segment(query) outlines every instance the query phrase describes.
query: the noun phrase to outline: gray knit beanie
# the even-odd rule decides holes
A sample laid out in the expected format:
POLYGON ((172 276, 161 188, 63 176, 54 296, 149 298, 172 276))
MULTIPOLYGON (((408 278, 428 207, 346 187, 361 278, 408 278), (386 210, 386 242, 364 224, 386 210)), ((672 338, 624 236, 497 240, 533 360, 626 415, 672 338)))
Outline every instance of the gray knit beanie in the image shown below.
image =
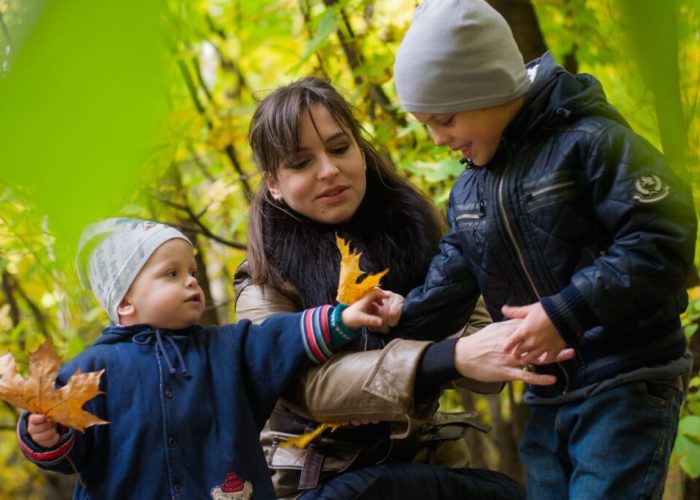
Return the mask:
POLYGON ((526 75, 523 58, 516 44, 509 26, 501 15, 483 0, 424 0, 417 8, 411 24, 399 48, 394 67, 394 78, 399 99, 403 108, 410 112, 447 113, 478 109, 501 105, 514 100, 527 92, 530 87, 530 82, 526 75))
POLYGON ((98 301, 107 312, 113 323, 119 323, 118 307, 134 280, 149 258, 163 243, 172 239, 182 239, 191 244, 190 240, 182 233, 175 228, 162 224, 145 220, 126 218, 111 218, 88 226, 81 236, 78 247, 78 271, 81 283, 87 290, 92 290, 98 301))

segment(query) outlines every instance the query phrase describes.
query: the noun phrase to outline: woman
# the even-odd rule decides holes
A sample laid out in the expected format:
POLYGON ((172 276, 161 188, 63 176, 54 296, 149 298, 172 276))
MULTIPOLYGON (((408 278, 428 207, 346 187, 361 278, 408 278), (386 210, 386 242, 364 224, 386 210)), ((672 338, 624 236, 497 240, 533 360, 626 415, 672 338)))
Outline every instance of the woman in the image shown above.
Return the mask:
MULTIPOLYGON (((363 136, 347 102, 327 82, 309 77, 276 90, 261 102, 253 117, 249 139, 264 181, 250 211, 248 260, 236 274, 237 318, 258 322, 275 313, 294 311, 335 300, 339 267, 335 235, 348 239, 362 255, 362 269, 371 273, 389 268, 381 286, 403 295, 421 282, 442 234, 441 218, 431 203, 389 166, 363 136)), ((262 438, 278 496, 290 495, 305 491, 304 498, 367 498, 377 495, 383 498, 440 498, 493 495, 511 498, 522 493, 512 480, 498 473, 409 463, 419 453, 421 444, 434 449, 441 437, 430 438, 418 431, 434 414, 440 387, 461 375, 489 383, 517 379, 535 383, 552 383, 552 378, 534 378, 493 347, 505 340, 514 325, 501 323, 473 336, 433 343, 396 339, 386 345, 386 336, 365 334, 358 352, 339 355, 321 367, 313 367, 280 401, 262 438), (321 421, 383 422, 326 433, 306 450, 278 447, 286 438, 312 429, 321 421)), ((491 320, 480 305, 465 329, 471 333, 491 320)), ((442 461, 445 466, 462 467, 466 464, 464 451, 442 461)), ((474 382, 481 390, 496 389, 501 385, 474 382)))

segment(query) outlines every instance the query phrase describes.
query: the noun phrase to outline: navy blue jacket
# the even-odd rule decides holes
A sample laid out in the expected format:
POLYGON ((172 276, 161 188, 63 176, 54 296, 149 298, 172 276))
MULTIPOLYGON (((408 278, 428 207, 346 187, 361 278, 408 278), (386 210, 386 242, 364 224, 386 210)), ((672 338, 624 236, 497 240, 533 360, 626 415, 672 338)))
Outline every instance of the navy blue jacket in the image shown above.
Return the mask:
POLYGON ((481 291, 493 319, 502 318, 502 305, 520 306, 540 301, 562 337, 578 352, 574 360, 537 369, 558 376, 557 386, 528 388, 546 398, 593 384, 620 373, 680 358, 686 347, 678 317, 688 304, 684 286, 692 261, 696 236, 695 212, 689 187, 671 170, 661 153, 634 132, 606 100, 599 82, 589 75, 570 75, 547 54, 527 66, 530 72, 537 72, 523 105, 504 132, 502 142, 493 159, 486 166, 464 170, 451 191, 448 213, 450 229, 429 269, 425 283, 407 295, 401 323, 395 333, 403 337, 434 339, 457 330, 466 321, 481 291))
POLYGON ((252 498, 275 498, 269 473, 258 439, 259 433, 285 387, 309 364, 302 336, 308 334, 303 325, 303 313, 275 315, 257 327, 247 321, 221 327, 195 327, 175 332, 155 330, 147 326, 107 327, 94 344, 63 367, 59 373, 59 384, 63 386, 76 369, 86 372, 105 369, 100 388, 106 393, 89 401, 83 408, 111 423, 87 428, 83 434, 71 429, 54 449, 46 450, 35 445, 26 433, 26 419, 22 416, 18 426, 21 448, 31 460, 46 469, 67 473, 78 471, 85 488, 77 482, 74 498, 115 499, 210 498, 210 491, 226 482, 252 489, 252 498))

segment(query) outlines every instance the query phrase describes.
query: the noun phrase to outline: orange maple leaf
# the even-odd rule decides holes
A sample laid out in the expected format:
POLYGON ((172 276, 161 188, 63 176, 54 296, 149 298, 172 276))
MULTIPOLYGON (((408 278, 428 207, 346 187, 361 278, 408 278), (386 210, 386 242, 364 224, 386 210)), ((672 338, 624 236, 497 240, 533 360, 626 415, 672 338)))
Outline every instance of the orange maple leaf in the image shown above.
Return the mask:
POLYGON ((61 360, 56 353, 51 340, 47 340, 34 352, 30 356, 29 372, 27 380, 18 373, 14 357, 10 353, 0 356, 0 399, 30 412, 45 415, 62 425, 69 426, 81 431, 93 425, 109 423, 82 409, 84 403, 103 392, 99 390, 99 382, 104 369, 97 372, 81 373, 78 368, 65 385, 59 389, 54 386, 61 360))
POLYGON ((336 242, 341 254, 341 261, 339 277, 338 293, 336 299, 341 304, 350 305, 360 299, 372 288, 380 285, 381 278, 388 273, 388 269, 378 273, 372 274, 362 271, 359 264, 361 253, 354 251, 350 252, 350 244, 342 238, 336 236, 336 242), (358 280, 362 275, 366 275, 364 279, 358 284, 358 280))

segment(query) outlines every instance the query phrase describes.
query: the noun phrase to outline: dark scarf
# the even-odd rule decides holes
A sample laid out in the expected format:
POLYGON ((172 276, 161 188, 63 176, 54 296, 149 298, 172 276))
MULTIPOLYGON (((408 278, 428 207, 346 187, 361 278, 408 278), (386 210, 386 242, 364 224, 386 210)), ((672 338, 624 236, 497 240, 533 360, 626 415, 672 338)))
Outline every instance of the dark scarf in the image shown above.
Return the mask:
POLYGON ((382 279, 382 287, 404 295, 414 287, 423 283, 430 260, 436 254, 441 230, 432 219, 428 204, 420 196, 403 186, 392 188, 384 186, 372 188, 368 180, 368 189, 363 202, 349 222, 339 225, 329 225, 317 223, 295 213, 285 205, 284 210, 268 204, 263 209, 265 251, 269 263, 276 269, 279 276, 293 285, 301 296, 305 308, 335 302, 338 282, 340 256, 335 239, 336 234, 351 242, 351 248, 362 252, 361 266, 364 271, 375 273, 389 267, 389 273, 382 279))

